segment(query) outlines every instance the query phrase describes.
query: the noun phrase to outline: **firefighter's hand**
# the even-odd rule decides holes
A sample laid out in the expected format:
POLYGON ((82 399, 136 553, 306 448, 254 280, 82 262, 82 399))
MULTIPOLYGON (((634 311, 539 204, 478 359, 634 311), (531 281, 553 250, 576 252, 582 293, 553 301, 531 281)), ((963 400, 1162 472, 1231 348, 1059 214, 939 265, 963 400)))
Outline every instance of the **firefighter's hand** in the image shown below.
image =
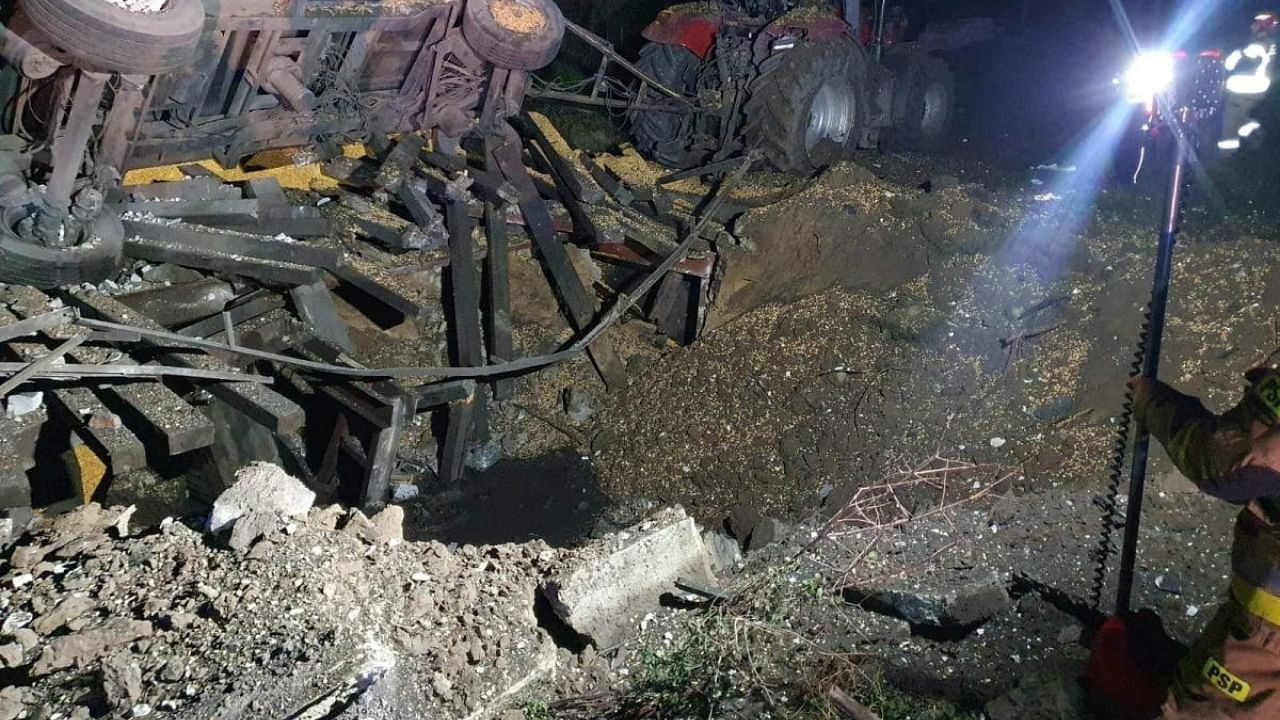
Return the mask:
POLYGON ((1128 383, 1132 396, 1132 404, 1135 415, 1140 421, 1156 391, 1157 381, 1151 378, 1137 376, 1130 379, 1128 383))

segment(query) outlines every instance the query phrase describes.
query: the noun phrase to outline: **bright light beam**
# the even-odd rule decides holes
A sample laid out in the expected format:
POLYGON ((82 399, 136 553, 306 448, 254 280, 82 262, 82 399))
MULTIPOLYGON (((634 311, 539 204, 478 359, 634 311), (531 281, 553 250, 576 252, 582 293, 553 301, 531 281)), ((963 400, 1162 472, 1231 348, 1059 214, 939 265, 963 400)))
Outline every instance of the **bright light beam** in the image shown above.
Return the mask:
POLYGON ((1113 158, 1120 140, 1128 128, 1130 105, 1117 101, 1088 131, 1064 164, 1076 167, 1076 172, 1059 174, 1043 187, 1041 209, 1032 212, 1018 224, 994 259, 1001 265, 1029 265, 1035 268, 1044 283, 1052 283, 1063 276, 1078 244, 1078 236, 1093 214, 1095 201, 1111 170, 1113 158))

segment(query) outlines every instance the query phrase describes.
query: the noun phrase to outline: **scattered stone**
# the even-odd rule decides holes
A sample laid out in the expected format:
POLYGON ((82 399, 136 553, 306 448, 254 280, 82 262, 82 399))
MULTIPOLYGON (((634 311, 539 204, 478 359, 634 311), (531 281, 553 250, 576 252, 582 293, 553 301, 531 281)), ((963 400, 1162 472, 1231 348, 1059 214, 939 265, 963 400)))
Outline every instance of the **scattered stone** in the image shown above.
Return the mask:
POLYGON ((307 522, 314 527, 324 530, 335 530, 340 520, 346 512, 342 506, 337 504, 332 504, 324 508, 312 508, 309 512, 307 518, 307 522))
POLYGON ((412 499, 418 497, 420 493, 420 488, 416 485, 412 483, 398 483, 393 485, 391 494, 393 502, 402 503, 412 499))
POLYGON ((15 668, 23 664, 24 648, 17 642, 0 645, 0 666, 7 668, 15 668))
POLYGON ((242 554, 246 553, 252 548, 255 541, 279 529, 284 524, 274 513, 270 512, 249 511, 234 521, 231 536, 228 543, 231 548, 242 554))
POLYGON ((73 595, 61 601, 53 610, 42 615, 36 619, 31 628, 41 635, 49 635, 93 609, 96 605, 95 601, 85 595, 73 595))
POLYGON ((1155 580, 1155 584, 1158 589, 1164 592, 1172 594, 1181 594, 1182 590, 1182 585, 1178 578, 1168 575, 1161 574, 1156 576, 1155 580))
POLYGON ((32 651, 39 645, 39 636, 36 632, 29 628, 22 628, 12 632, 12 637, 23 647, 24 651, 32 651))
POLYGON ((737 543, 731 538, 726 535, 711 531, 705 531, 702 536, 703 542, 707 550, 713 571, 718 575, 722 576, 736 570, 738 565, 743 559, 741 551, 737 543))
POLYGON ((0 625, 0 632, 6 634, 13 634, 20 629, 28 626, 33 620, 33 614, 26 611, 16 610, 9 613, 0 625))
POLYGON ((370 520, 370 526, 364 538, 374 543, 395 543, 402 542, 404 538, 403 526, 404 518, 404 509, 397 505, 389 505, 382 510, 375 514, 370 520))
POLYGON ((598 647, 611 647, 630 634, 629 618, 640 616, 659 607, 660 596, 671 591, 677 578, 685 578, 696 583, 713 586, 715 582, 707 552, 696 526, 681 507, 661 511, 649 520, 617 536, 612 544, 578 556, 567 570, 553 575, 541 588, 555 613, 577 632, 587 637, 598 647))
POLYGON ((502 458, 503 452, 500 440, 492 439, 469 448, 466 457, 466 466, 474 471, 483 473, 489 470, 502 458))
POLYGON ((186 671, 186 665, 181 659, 175 657, 168 660, 161 668, 158 675, 161 681, 169 683, 175 683, 181 681, 185 675, 186 671))
POLYGON ((215 500, 207 526, 208 532, 220 532, 248 512, 268 513, 285 518, 304 517, 315 500, 315 494, 299 480, 289 475, 279 467, 271 463, 257 462, 237 471, 235 483, 215 500))
POLYGON ((999 436, 990 438, 989 443, 991 448, 998 449, 1004 446, 1008 442, 1005 438, 999 436))
POLYGON ((142 672, 138 663, 130 661, 126 654, 117 654, 102 664, 103 691, 108 703, 117 710, 121 710, 132 707, 142 695, 142 672))
POLYGON ((5 412, 7 417, 15 419, 36 411, 43 407, 43 392, 38 391, 23 393, 10 393, 6 398, 5 412))
POLYGON ((858 587, 857 583, 846 591, 846 598, 869 609, 892 614, 914 624, 941 626, 960 626, 976 624, 1012 608, 1012 601, 1005 587, 994 573, 986 577, 959 582, 954 579, 930 578, 911 584, 889 585, 885 587, 858 587))
POLYGON ((115 618, 95 628, 53 638, 46 646, 32 668, 31 676, 36 677, 67 668, 75 667, 82 668, 93 663, 110 648, 118 648, 137 639, 152 635, 152 626, 150 622, 115 618))

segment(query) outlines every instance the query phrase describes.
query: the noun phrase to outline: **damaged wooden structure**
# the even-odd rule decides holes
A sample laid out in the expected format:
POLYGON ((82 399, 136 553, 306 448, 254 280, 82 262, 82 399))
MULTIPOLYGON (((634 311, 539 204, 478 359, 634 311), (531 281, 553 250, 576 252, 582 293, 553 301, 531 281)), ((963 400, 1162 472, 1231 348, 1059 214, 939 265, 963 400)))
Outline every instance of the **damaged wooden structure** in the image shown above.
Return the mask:
MULTIPOLYGON (((512 251, 532 249, 579 338, 599 324, 601 296, 635 289, 635 283, 592 287, 573 269, 566 243, 579 242, 603 263, 617 263, 628 280, 672 260, 638 295, 639 314, 662 324, 679 304, 687 309, 674 331, 692 337, 710 287, 715 258, 703 236, 710 231, 663 211, 664 203, 602 172, 587 156, 571 157, 546 120, 524 118, 478 140, 468 153, 441 153, 409 133, 355 162, 329 163, 341 185, 323 193, 287 190, 269 176, 231 184, 186 166, 187 179, 123 186, 118 205, 133 282, 43 290, 12 284, 0 292, 0 347, 15 370, 28 371, 22 390, 42 393, 29 410, 3 417, 6 464, 0 468, 0 506, 19 519, 35 504, 51 500, 27 475, 38 468, 38 445, 57 448, 79 501, 88 501, 117 475, 146 465, 171 466, 176 458, 203 458, 211 472, 187 485, 195 500, 211 501, 243 464, 255 460, 276 461, 328 496, 370 508, 387 502, 392 479, 400 470, 403 433, 423 414, 439 416, 437 474, 442 483, 461 481, 470 448, 487 434, 487 403, 511 399, 517 372, 488 374, 486 367, 515 363, 508 264, 512 251), (364 376, 341 305, 400 322, 420 320, 428 310, 364 257, 371 253, 408 259, 410 268, 441 268, 448 293, 440 299, 448 329, 448 371, 364 376), (664 229, 647 235, 620 222, 629 212, 664 229), (55 362, 79 370, 33 386, 55 362), (132 368, 134 375, 101 378, 95 368, 132 368), (348 370, 352 375, 309 371, 305 364, 348 370)), ((625 383, 624 366, 602 334, 583 345, 607 388, 625 383)))

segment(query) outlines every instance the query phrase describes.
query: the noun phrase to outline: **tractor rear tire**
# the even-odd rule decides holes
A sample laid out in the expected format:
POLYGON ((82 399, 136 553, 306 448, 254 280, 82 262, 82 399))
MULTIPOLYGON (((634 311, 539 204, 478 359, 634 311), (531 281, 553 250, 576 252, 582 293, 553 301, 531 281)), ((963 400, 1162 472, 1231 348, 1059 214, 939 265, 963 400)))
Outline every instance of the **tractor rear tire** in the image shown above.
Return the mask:
MULTIPOLYGON (((677 169, 688 169, 700 166, 710 157, 710 149, 693 147, 694 129, 693 124, 694 118, 681 113, 640 110, 629 112, 631 132, 640 153, 667 167, 677 169)), ((696 90, 702 61, 691 51, 682 46, 650 42, 642 47, 636 66, 654 80, 675 91, 693 94, 696 90)), ((647 98, 666 97, 650 89, 646 94, 647 98)))
POLYGON ((860 141, 866 120, 865 59, 860 47, 851 40, 840 40, 798 44, 795 48, 775 53, 761 63, 758 76, 751 83, 749 97, 744 107, 746 146, 761 150, 766 160, 779 171, 802 176, 809 176, 850 154, 860 141))
POLYGON ((955 107, 955 95, 954 80, 945 61, 917 52, 899 58, 891 67, 898 76, 898 86, 903 104, 885 143, 886 149, 930 152, 939 149, 950 136, 955 107))
POLYGON ((88 69, 133 74, 164 74, 188 66, 195 57, 204 26, 204 9, 200 0, 169 0, 161 10, 153 13, 132 12, 104 0, 20 0, 30 22, 69 55, 88 69))

